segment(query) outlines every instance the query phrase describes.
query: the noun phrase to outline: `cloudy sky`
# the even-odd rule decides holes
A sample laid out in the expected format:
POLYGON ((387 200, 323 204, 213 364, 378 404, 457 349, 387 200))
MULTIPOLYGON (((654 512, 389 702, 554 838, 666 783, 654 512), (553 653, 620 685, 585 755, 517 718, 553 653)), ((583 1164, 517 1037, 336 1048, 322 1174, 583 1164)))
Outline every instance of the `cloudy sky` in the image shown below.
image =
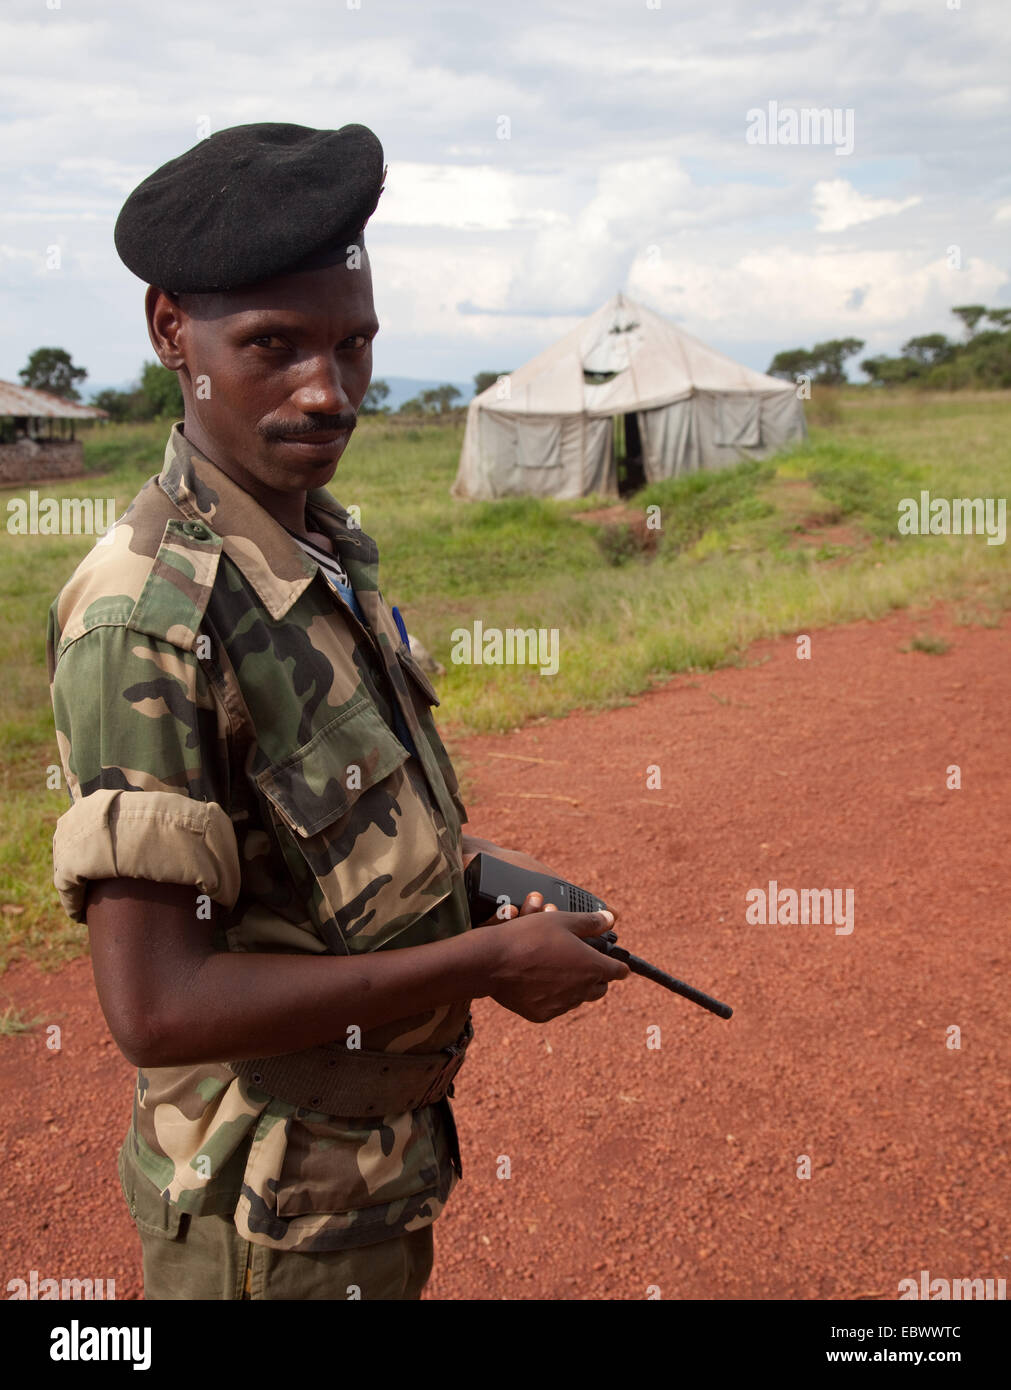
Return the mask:
POLYGON ((1 18, 0 378, 13 381, 33 347, 58 344, 89 370, 89 385, 128 382, 152 353, 143 323, 143 286, 117 259, 111 235, 125 196, 153 169, 191 147, 205 131, 266 119, 330 128, 361 121, 380 135, 389 165, 386 188, 367 232, 381 331, 375 347, 375 373, 456 380, 519 366, 621 288, 736 359, 763 370, 776 350, 845 335, 865 339, 865 352, 894 351, 915 332, 958 331, 949 307, 969 302, 1009 306, 1011 13, 1006 0, 527 0, 459 3, 438 0, 252 0, 5 0, 1 18), (833 112, 833 130, 800 125, 802 111, 833 112))

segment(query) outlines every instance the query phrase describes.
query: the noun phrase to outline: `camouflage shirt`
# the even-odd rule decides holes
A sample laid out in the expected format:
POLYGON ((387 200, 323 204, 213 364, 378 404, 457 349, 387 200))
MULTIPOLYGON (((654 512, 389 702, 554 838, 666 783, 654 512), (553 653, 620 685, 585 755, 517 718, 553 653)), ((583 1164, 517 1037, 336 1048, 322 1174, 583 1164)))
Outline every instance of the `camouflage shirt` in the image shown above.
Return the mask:
MULTIPOLYGON (((114 527, 93 547, 50 608, 48 654, 57 739, 72 801, 54 835, 54 882, 66 912, 83 922, 87 882, 116 876, 194 885, 195 902, 212 900, 218 950, 347 954, 427 943, 469 930, 462 866, 461 823, 467 819, 454 772, 431 715, 437 694, 412 656, 377 586, 378 548, 325 489, 308 493, 310 527, 330 537, 357 595, 367 626, 337 597, 313 560, 264 508, 188 443, 178 423, 171 432, 162 473, 149 480, 114 527), (406 723, 413 754, 393 731, 406 723)), ((365 1245, 422 1227, 437 1219, 459 1175, 459 1159, 449 1102, 375 1119, 329 1117, 271 1098, 231 1072, 223 1063, 140 1068, 123 1161, 133 1163, 181 1212, 231 1214, 242 1237, 273 1248, 305 1252, 365 1245)), ((360 1046, 371 1051, 434 1052, 457 1040, 467 1024, 465 1001, 363 1031, 360 1046)))

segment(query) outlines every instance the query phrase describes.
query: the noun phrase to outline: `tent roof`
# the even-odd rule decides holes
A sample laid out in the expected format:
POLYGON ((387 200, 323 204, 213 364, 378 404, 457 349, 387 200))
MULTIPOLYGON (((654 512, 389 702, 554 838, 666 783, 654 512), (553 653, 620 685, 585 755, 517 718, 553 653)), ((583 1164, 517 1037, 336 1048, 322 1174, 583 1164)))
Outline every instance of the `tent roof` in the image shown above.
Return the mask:
POLYGON ((510 399, 499 400, 497 382, 475 397, 470 405, 513 414, 570 414, 609 415, 668 404, 700 391, 758 394, 793 392, 793 384, 747 368, 709 347, 658 314, 619 293, 563 337, 510 375, 510 399), (611 380, 595 385, 586 381, 583 373, 617 372, 611 380))

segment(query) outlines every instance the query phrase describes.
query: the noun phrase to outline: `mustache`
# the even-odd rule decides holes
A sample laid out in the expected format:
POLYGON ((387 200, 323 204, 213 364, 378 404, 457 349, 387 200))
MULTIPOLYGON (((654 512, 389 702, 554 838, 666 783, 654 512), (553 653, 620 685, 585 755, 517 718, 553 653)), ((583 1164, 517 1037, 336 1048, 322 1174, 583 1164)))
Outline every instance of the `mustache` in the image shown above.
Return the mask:
POLYGON ((269 440, 278 440, 314 434, 332 434, 340 430, 352 431, 356 427, 357 415, 353 410, 336 415, 316 415, 303 422, 267 425, 261 428, 260 433, 269 440))

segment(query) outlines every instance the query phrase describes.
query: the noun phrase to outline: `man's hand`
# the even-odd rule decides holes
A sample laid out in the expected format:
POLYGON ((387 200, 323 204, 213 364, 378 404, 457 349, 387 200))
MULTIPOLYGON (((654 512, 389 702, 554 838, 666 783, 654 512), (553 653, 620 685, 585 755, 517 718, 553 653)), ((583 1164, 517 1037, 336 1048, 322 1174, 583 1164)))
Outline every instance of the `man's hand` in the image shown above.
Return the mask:
POLYGON ((614 914, 608 911, 587 913, 561 912, 552 904, 544 905, 541 893, 531 892, 519 910, 511 904, 501 909, 504 919, 497 916, 481 926, 481 932, 494 932, 498 953, 491 975, 489 996, 504 1007, 531 1022, 544 1022, 606 995, 609 982, 627 977, 630 968, 587 946, 584 939, 599 936, 614 924, 614 914))

